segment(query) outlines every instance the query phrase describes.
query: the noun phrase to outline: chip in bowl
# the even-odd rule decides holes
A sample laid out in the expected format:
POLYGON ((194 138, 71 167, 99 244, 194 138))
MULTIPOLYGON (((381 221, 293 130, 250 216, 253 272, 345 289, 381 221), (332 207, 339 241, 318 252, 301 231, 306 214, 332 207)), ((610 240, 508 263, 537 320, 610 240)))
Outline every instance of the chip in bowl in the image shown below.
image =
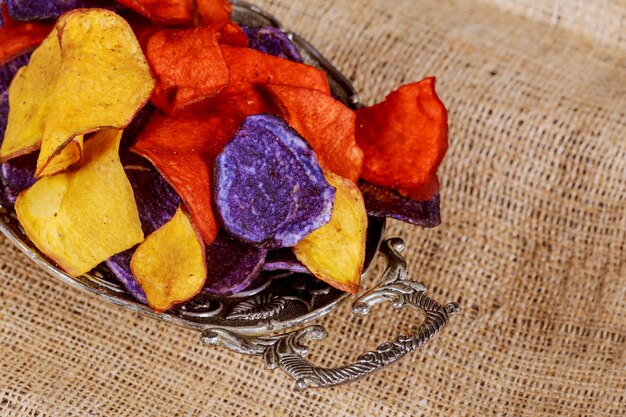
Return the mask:
POLYGON ((9 88, 9 99, 10 111, 4 141, 0 150, 0 160, 4 161, 40 148, 36 176, 47 174, 46 167, 68 144, 75 143, 77 136, 104 128, 123 128, 130 123, 137 112, 150 97, 154 83, 148 64, 130 27, 123 18, 112 12, 100 9, 82 9, 67 13, 60 18, 53 31, 32 55, 29 64, 18 71, 9 88))
POLYGON ((102 131, 85 143, 83 164, 79 170, 40 179, 31 187, 19 195, 15 204, 17 216, 30 240, 45 254, 57 263, 71 276, 75 277, 88 272, 106 259, 143 241, 144 237, 132 189, 120 161, 118 151, 122 132, 110 129, 102 131))
POLYGON ((215 167, 215 204, 225 230, 233 236, 245 242, 271 249, 292 247, 312 232, 330 221, 334 201, 335 189, 328 183, 312 149, 298 134, 280 119, 270 115, 263 114, 248 117, 232 139, 217 157, 215 167))
POLYGON ((312 232, 296 245, 293 250, 298 260, 312 272, 316 277, 345 292, 355 293, 359 290, 363 266, 365 258, 365 247, 368 221, 363 199, 357 186, 352 181, 327 172, 328 181, 336 190, 334 207, 331 219, 329 223, 312 232))

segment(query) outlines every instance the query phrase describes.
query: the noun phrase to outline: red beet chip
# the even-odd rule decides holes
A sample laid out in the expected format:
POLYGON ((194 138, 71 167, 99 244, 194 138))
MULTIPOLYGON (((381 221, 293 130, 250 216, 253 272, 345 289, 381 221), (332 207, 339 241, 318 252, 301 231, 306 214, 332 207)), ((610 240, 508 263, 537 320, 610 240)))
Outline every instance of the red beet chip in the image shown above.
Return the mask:
POLYGON ((193 18, 191 6, 191 0, 169 0, 165 1, 159 0, 116 0, 120 3, 130 8, 153 21, 155 23, 165 25, 175 25, 190 24, 193 18))
POLYGON ((230 19, 232 8, 231 3, 227 0, 194 0, 195 9, 195 13, 199 22, 204 25, 216 22, 222 22, 230 19))
POLYGON ((363 164, 363 152, 356 143, 355 136, 355 113, 343 104, 325 93, 316 90, 282 85, 268 85, 263 88, 273 100, 279 111, 279 116, 306 139, 315 151, 322 167, 352 181, 356 182, 360 176, 363 164))
POLYGON ((120 3, 132 9, 156 23, 160 25, 192 25, 195 20, 204 25, 229 19, 232 7, 227 0, 116 0, 120 3))
POLYGON ((218 43, 219 25, 215 24, 210 26, 184 30, 162 30, 153 34, 147 43, 146 54, 157 83, 152 98, 153 103, 162 110, 169 113, 177 111, 191 104, 216 95, 229 84, 229 71, 218 43))
POLYGON ((356 138, 365 155, 362 178, 372 183, 397 190, 403 195, 418 200, 429 200, 438 190, 437 170, 445 155, 448 146, 447 133, 448 135, 447 111, 435 92, 435 78, 428 78, 420 82, 404 86, 392 93, 381 103, 357 111, 356 138))
POLYGON ((49 23, 34 23, 30 22, 26 23, 18 22, 11 19, 8 15, 4 6, 0 6, 3 14, 3 24, 0 28, 0 65, 20 55, 33 50, 45 39, 52 29, 53 25, 49 23))
POLYGON ((248 39, 245 33, 242 28, 230 20, 226 20, 221 23, 218 34, 218 41, 220 44, 233 46, 234 47, 248 47, 248 39))
POLYGON ((326 73, 314 67, 273 56, 248 48, 234 47, 227 45, 222 45, 223 54, 230 71, 230 83, 228 88, 229 92, 240 91, 248 91, 255 86, 271 84, 287 85, 318 90, 330 95, 330 89, 326 73))

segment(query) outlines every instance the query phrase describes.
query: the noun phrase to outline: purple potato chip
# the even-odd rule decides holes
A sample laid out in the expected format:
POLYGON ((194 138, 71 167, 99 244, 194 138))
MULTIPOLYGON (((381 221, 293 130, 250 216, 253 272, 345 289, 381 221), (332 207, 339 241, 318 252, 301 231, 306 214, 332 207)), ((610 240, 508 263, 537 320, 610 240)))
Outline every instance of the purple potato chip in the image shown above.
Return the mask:
POLYGON ((115 255, 110 258, 105 263, 117 279, 138 302, 145 304, 147 304, 147 301, 145 293, 132 273, 130 265, 132 257, 137 247, 135 247, 115 255))
POLYGON ((1 147, 4 140, 4 136, 8 120, 9 110, 8 95, 8 91, 3 91, 5 92, 0 92, 0 145, 1 147))
POLYGON ((368 214, 375 217, 388 217, 427 228, 435 227, 441 224, 440 209, 440 198, 438 192, 432 199, 423 201, 413 200, 405 197, 393 190, 371 184, 371 183, 361 180, 358 184, 364 199, 365 204, 368 214))
POLYGON ((4 0, 0 0, 0 27, 1 29, 4 25, 4 14, 2 8, 3 10, 3 5, 5 2, 4 0))
MULTIPOLYGON (((181 202, 179 197, 172 188, 155 169, 150 166, 148 162, 137 156, 131 156, 127 151, 128 157, 123 151, 124 168, 130 183, 133 189, 143 231, 146 236, 159 229, 173 217, 181 202)), ((146 296, 131 271, 130 262, 136 248, 133 248, 115 255, 107 260, 106 264, 116 277, 137 301, 146 303, 146 296)))
POLYGON ((30 187, 35 183, 35 174, 37 158, 37 153, 30 154, 14 158, 0 165, 0 182, 2 190, 2 205, 6 207, 12 207, 20 193, 30 187))
POLYGON ((215 163, 215 203, 218 214, 227 232, 242 241, 269 249, 292 247, 312 232, 330 221, 334 203, 335 189, 329 184, 324 175, 313 150, 299 134, 280 119, 266 113, 247 118, 232 139, 218 156, 215 163))
POLYGON ((237 241, 223 232, 221 232, 213 243, 206 247, 207 279, 203 292, 218 296, 226 296, 236 294, 248 288, 256 281, 260 274, 267 254, 267 250, 253 246, 237 241))
POLYGON ((133 189, 143 231, 146 236, 159 229, 173 217, 181 203, 180 198, 173 189, 157 171, 146 163, 139 165, 125 165, 124 168, 130 183, 133 189))
POLYGON ((50 19, 55 19, 64 13, 71 10, 79 8, 103 8, 111 10, 120 10, 124 7, 112 0, 4 0, 7 6, 8 13, 11 18, 20 21, 26 21, 50 19))
POLYGON ((19 56, 7 62, 0 67, 0 93, 7 91, 11 82, 18 70, 22 67, 27 65, 29 61, 31 53, 27 53, 19 56))
POLYGON ((7 208, 11 207, 11 203, 8 200, 6 196, 5 188, 3 183, 1 179, 0 181, 0 207, 7 208))
POLYGON ((303 58, 296 47, 285 33, 274 27, 251 27, 241 26, 248 38, 249 47, 264 53, 296 62, 303 63, 303 58))
MULTIPOLYGON (((16 158, 11 160, 0 165, 0 205, 7 207, 13 207, 19 193, 28 188, 35 182, 36 155, 31 154, 16 158)), ((9 113, 8 87, 18 69, 27 64, 31 54, 24 54, 0 66, 0 147, 3 141, 9 113)))
POLYGON ((296 273, 311 274, 307 267, 302 264, 295 256, 291 249, 281 249, 279 250, 270 251, 267 256, 263 270, 268 271, 275 271, 282 270, 296 273))

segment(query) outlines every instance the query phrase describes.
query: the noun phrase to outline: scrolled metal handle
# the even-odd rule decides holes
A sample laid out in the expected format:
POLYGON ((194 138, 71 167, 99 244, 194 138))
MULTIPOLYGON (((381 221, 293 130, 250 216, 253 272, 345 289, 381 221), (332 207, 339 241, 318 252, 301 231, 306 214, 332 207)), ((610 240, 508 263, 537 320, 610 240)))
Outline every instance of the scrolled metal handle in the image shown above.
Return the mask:
POLYGON ((253 337, 241 335, 224 329, 211 329, 203 331, 203 343, 214 345, 220 344, 238 353, 262 356, 266 365, 270 369, 280 368, 295 380, 297 389, 302 390, 311 387, 329 387, 352 382, 376 371, 384 368, 427 343, 448 324, 450 315, 460 311, 460 305, 456 303, 441 304, 426 295, 426 287, 422 284, 408 279, 408 271, 406 261, 401 254, 404 249, 404 242, 398 238, 393 238, 384 242, 382 250, 388 261, 382 283, 358 298, 353 304, 352 310, 355 315, 367 315, 371 307, 382 302, 392 302, 395 309, 399 310, 408 306, 425 315, 425 320, 415 332, 410 335, 400 335, 394 341, 382 344, 374 351, 369 351, 361 355, 351 364, 334 368, 321 368, 304 359, 308 353, 307 343, 311 340, 320 340, 326 337, 327 331, 322 326, 310 326, 281 335, 264 337, 253 337))

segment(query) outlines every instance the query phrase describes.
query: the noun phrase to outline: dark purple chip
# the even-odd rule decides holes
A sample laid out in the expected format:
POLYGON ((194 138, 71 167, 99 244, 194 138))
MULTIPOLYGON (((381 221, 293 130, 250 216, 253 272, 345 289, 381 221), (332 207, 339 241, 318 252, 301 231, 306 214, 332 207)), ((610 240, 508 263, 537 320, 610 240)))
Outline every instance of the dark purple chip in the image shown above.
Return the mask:
POLYGON ((378 186, 372 184, 361 180, 358 184, 363 196, 368 214, 375 217, 388 217, 406 222, 412 224, 428 228, 436 227, 441 224, 440 211, 440 200, 438 192, 432 199, 423 201, 413 200, 405 197, 393 190, 378 186))
POLYGON ((181 203, 180 198, 173 189, 157 171, 147 163, 132 165, 129 164, 124 166, 125 171, 133 189, 143 231, 146 236, 152 233, 160 228, 171 219, 177 210, 181 203))
MULTIPOLYGON (((0 165, 0 203, 6 207, 12 207, 15 203, 16 199, 20 192, 30 187, 35 181, 34 177, 37 157, 35 153, 13 159, 0 165)), ((19 68, 28 64, 30 53, 19 56, 1 66, 0 67, 0 146, 2 145, 9 114, 8 87, 19 68)))
POLYGON ((269 249, 292 247, 312 232, 330 221, 334 203, 335 189, 327 181, 318 163, 316 155, 306 141, 280 119, 265 113, 248 117, 233 138, 218 156, 215 163, 215 204, 225 229, 229 234, 244 242, 269 249))
POLYGON ((7 62, 0 67, 0 93, 7 91, 12 80, 15 75, 20 68, 27 65, 29 61, 31 53, 27 53, 19 56, 7 62))
POLYGON ((8 208, 12 206, 10 202, 7 199, 6 194, 2 180, 0 180, 0 207, 8 208))
POLYGON ((1 29, 4 25, 4 14, 2 8, 3 10, 3 5, 5 2, 4 0, 0 0, 0 27, 1 29))
POLYGON ((138 302, 145 304, 147 304, 147 301, 145 293, 131 271, 130 265, 132 257, 136 249, 136 247, 115 255, 106 261, 107 266, 117 279, 138 302))
MULTIPOLYGON (((152 166, 145 160, 133 154, 123 152, 122 157, 126 174, 133 189, 143 232, 147 236, 160 228, 171 219, 177 210, 181 202, 179 197, 172 188, 152 166)), ((137 301, 146 303, 146 296, 131 271, 130 262, 136 248, 133 248, 113 256, 105 262, 109 268, 118 279, 137 301)))
POLYGON ((120 146, 121 150, 129 149, 146 126, 155 110, 155 106, 150 102, 147 102, 139 111, 135 116, 129 126, 124 130, 120 146))
POLYGON ((249 47, 264 53, 296 62, 303 63, 303 58, 296 47, 285 33, 274 27, 256 27, 254 28, 242 26, 243 30, 248 37, 249 47))
POLYGON ((37 153, 33 153, 19 157, 14 158, 0 165, 0 183, 2 191, 2 197, 1 201, 3 206, 8 207, 12 207, 20 193, 30 187, 35 183, 35 174, 37 158, 37 153))
POLYGON ((248 288, 256 281, 260 274, 268 251, 263 249, 240 242, 221 232, 213 243, 206 247, 207 279, 203 292, 218 296, 226 296, 236 294, 248 288))
POLYGON ((3 91, 5 92, 0 92, 0 145, 1 147, 4 140, 4 136, 8 120, 9 110, 8 91, 3 91))
POLYGON ((296 273, 311 274, 307 267, 302 264, 295 256, 291 249, 280 249, 278 250, 274 250, 269 252, 266 258, 265 265, 263 266, 263 270, 268 271, 288 271, 296 273))
POLYGON ((55 19, 64 13, 71 10, 79 8, 103 8, 111 10, 120 10, 124 7, 112 0, 4 0, 7 6, 8 13, 11 18, 20 21, 29 21, 36 20, 55 19))

